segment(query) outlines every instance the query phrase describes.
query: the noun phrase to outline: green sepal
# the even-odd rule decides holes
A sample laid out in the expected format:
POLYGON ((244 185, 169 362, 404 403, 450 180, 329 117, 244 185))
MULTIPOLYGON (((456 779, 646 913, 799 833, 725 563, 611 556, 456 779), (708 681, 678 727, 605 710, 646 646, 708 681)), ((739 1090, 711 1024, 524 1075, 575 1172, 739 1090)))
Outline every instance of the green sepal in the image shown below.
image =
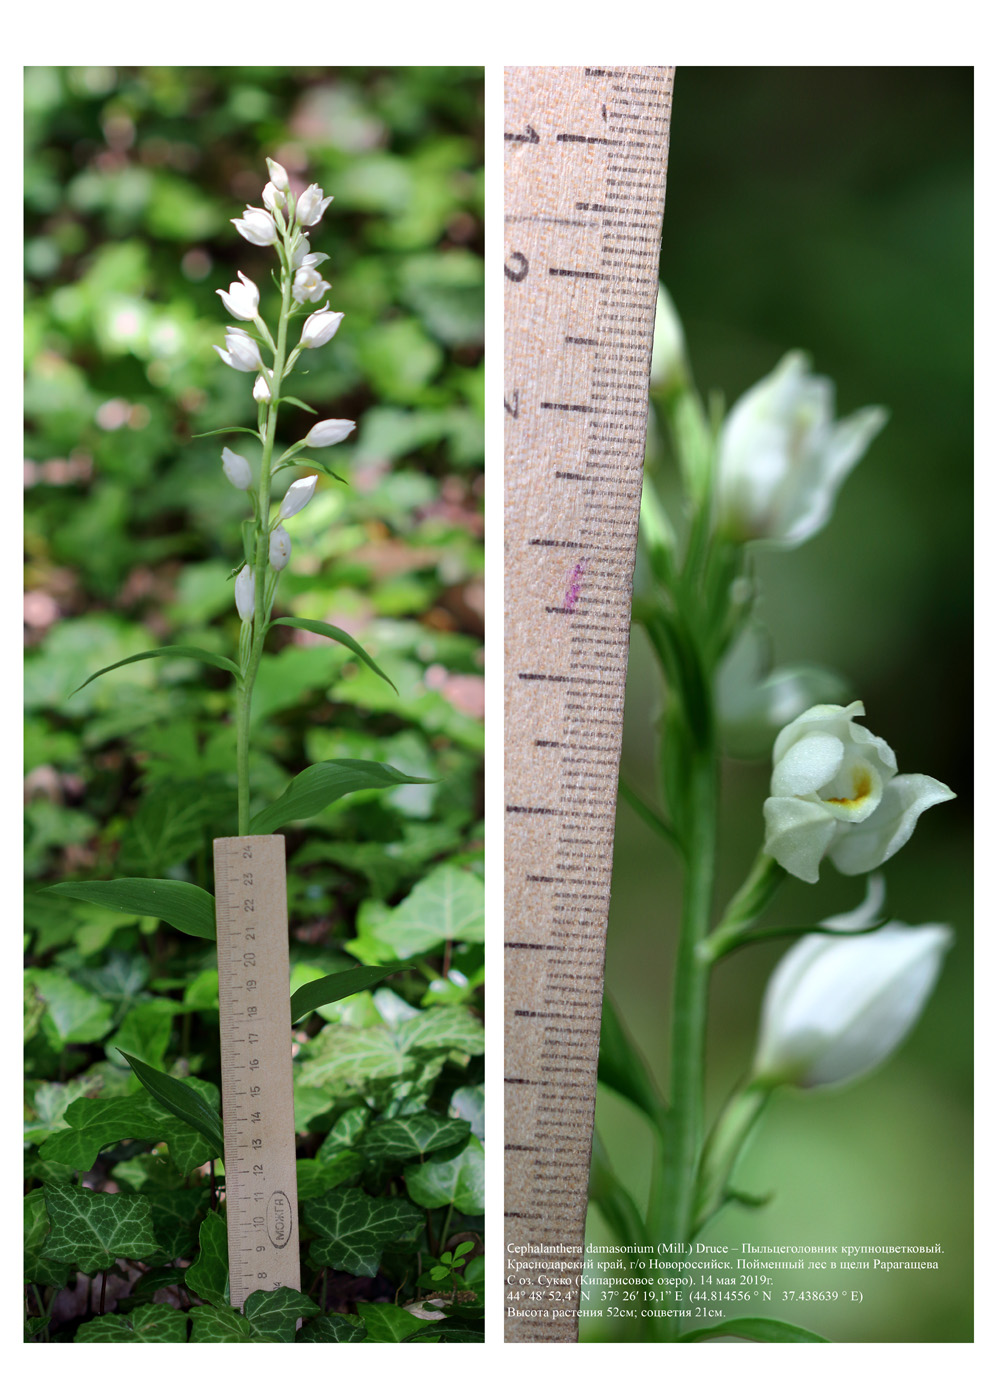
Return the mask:
POLYGON ((42 888, 38 893, 60 895, 78 899, 120 912, 161 919, 184 933, 213 941, 216 937, 215 901, 213 896, 198 886, 178 880, 159 880, 135 877, 109 880, 65 882, 42 888))
POLYGON ((268 834, 288 822, 307 818, 318 814, 333 802, 352 792, 390 787, 399 784, 413 783, 417 784, 430 783, 436 780, 408 776, 386 764, 371 761, 342 759, 315 764, 304 770, 291 782, 281 796, 255 816, 250 823, 250 835, 268 834))
POLYGON ((725 1336, 738 1336, 754 1341, 776 1343, 790 1343, 803 1342, 828 1343, 829 1339, 809 1330, 788 1322, 772 1318, 753 1317, 732 1319, 708 1328, 699 1329, 680 1335, 676 1340, 680 1342, 702 1342, 725 1336))
POLYGON ((305 984, 292 995, 290 1002, 290 1016, 293 1024, 309 1015, 320 1007, 334 1002, 375 985, 394 972, 413 968, 413 963, 400 963, 387 967, 356 967, 320 978, 305 984))
POLYGON ((190 1085, 148 1065, 135 1056, 115 1047, 128 1063, 137 1078, 153 1097, 168 1111, 186 1123, 206 1138, 218 1159, 224 1156, 223 1128, 220 1117, 208 1102, 190 1085))
POLYGON ((366 664, 398 694, 396 686, 354 638, 345 631, 328 623, 317 620, 288 617, 281 617, 272 620, 271 625, 283 625, 311 632, 338 642, 348 648, 366 664))
POLYGON ((100 670, 92 674, 70 693, 70 697, 85 687, 98 677, 118 668, 144 660, 160 656, 169 656, 197 660, 223 669, 239 677, 240 669, 235 663, 217 653, 210 652, 198 647, 176 645, 157 648, 135 654, 100 670))

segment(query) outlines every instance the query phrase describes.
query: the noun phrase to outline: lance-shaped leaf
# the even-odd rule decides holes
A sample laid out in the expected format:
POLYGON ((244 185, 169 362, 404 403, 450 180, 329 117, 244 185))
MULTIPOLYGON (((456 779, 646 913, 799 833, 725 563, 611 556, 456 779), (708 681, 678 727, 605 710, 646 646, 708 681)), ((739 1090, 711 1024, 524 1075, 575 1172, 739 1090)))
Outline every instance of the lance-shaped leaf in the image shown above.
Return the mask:
POLYGON ((117 1257, 140 1260, 154 1254, 157 1248, 153 1230, 150 1203, 139 1193, 108 1194, 82 1188, 49 1184, 44 1189, 51 1230, 43 1249, 44 1257, 73 1265, 84 1273, 110 1269, 117 1257))
POLYGON ((299 629, 323 636, 340 643, 349 649, 367 665, 398 694, 397 688, 385 673, 353 637, 344 630, 323 621, 290 617, 281 617, 272 620, 272 625, 281 625, 299 629))
POLYGON ((412 967, 408 962, 387 967, 357 967, 338 973, 328 975, 305 984, 292 995, 290 1002, 290 1015, 293 1024, 317 1009, 375 985, 394 972, 412 967))
POLYGON ((652 1123, 662 1127, 666 1117, 666 1106, 654 1082, 653 1077, 640 1051, 630 1037, 611 999, 606 995, 603 1002, 598 1073, 599 1081, 641 1109, 652 1123))
POLYGON ((676 1339, 680 1342, 702 1342, 722 1336, 739 1336, 753 1341, 775 1343, 793 1343, 800 1342, 827 1343, 829 1339, 811 1331, 785 1321, 761 1317, 731 1319, 717 1325, 684 1333, 676 1339))
POLYGON ((345 485, 349 484, 346 479, 340 476, 322 463, 306 457, 290 456, 286 459, 277 464, 273 470, 272 475, 290 466, 304 466, 312 468, 323 474, 328 476, 345 485))
POLYGON ((314 1316, 320 1313, 319 1305, 302 1293, 289 1287, 283 1286, 271 1291, 257 1290, 248 1296, 244 1304, 244 1315, 250 1320, 252 1334, 259 1340, 290 1343, 295 1341, 296 1320, 314 1316))
POLYGON ((389 765, 368 760, 342 759, 318 763, 304 770, 291 782, 282 795, 253 818, 250 825, 251 835, 267 834, 288 822, 307 818, 316 815, 333 802, 352 792, 384 788, 407 783, 428 783, 435 780, 405 775, 389 765))
POLYGON ((229 426, 192 435, 194 439, 202 438, 230 433, 234 433, 247 434, 253 436, 263 443, 263 439, 260 433, 256 430, 240 426, 229 426))
POLYGON ((117 911, 145 917, 155 917, 163 920, 182 932, 213 941, 216 937, 215 901, 213 896, 198 886, 178 880, 137 878, 122 878, 110 880, 66 882, 47 887, 39 893, 64 895, 117 911))
POLYGON ((331 1191, 320 1199, 307 1203, 304 1213, 306 1224, 317 1237, 310 1246, 310 1257, 317 1266, 326 1266, 360 1277, 373 1278, 378 1271, 384 1248, 417 1230, 422 1224, 422 1213, 408 1201, 400 1198, 375 1198, 356 1188, 344 1188, 331 1191))
POLYGON ((209 1103, 190 1085, 150 1066, 135 1056, 121 1050, 123 1056, 140 1082, 157 1101, 169 1112, 186 1123, 208 1140, 216 1158, 222 1158, 224 1154, 223 1129, 220 1117, 209 1103))
POLYGON ((155 657, 163 656, 196 660, 225 670, 235 675, 240 675, 240 669, 234 662, 218 653, 214 653, 195 646, 171 645, 137 653, 93 673, 70 694, 75 694, 100 676, 124 666, 155 657))
POLYGON ((169 1305, 152 1303, 138 1307, 126 1315, 114 1313, 92 1319, 78 1327, 74 1341, 86 1343, 183 1343, 187 1342, 188 1316, 169 1305))

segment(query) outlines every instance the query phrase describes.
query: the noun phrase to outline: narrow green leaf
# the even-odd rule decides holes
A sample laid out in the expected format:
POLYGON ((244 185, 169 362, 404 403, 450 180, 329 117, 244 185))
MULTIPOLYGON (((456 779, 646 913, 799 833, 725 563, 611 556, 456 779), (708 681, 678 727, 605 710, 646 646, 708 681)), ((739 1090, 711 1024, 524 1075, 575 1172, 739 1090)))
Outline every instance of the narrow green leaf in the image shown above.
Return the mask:
POLYGON ((630 1038, 610 998, 606 995, 603 1001, 598 1076, 599 1081, 641 1109, 651 1122, 662 1127, 666 1114, 666 1107, 655 1084, 651 1073, 638 1048, 630 1038))
POLYGON ((408 776, 388 765, 373 761, 341 759, 319 763, 307 768, 292 781, 281 796, 251 819, 250 835, 267 834, 288 822, 307 818, 316 815, 333 802, 352 792, 389 787, 407 783, 428 783, 435 780, 408 776))
POLYGON ((140 1082, 156 1100, 172 1114, 188 1124, 208 1140, 218 1159, 224 1156, 223 1128, 221 1120, 216 1112, 197 1091, 186 1083, 148 1065, 136 1057, 119 1050, 140 1082))
POLYGON ((212 941, 216 939, 215 898, 198 886, 182 881, 139 878, 123 878, 103 881, 73 881, 46 887, 38 893, 56 894, 78 899, 120 912, 162 919, 182 932, 212 941))
POLYGON ((281 396, 276 401, 277 404, 288 403, 303 409, 308 412, 315 415, 317 411, 308 404, 293 396, 281 396))
POLYGON ((408 962, 387 967, 357 967, 323 977, 305 984, 292 995, 290 1002, 291 1020, 293 1024, 320 1007, 334 1002, 375 985, 394 972, 414 966, 408 962))
POLYGON ((230 426, 192 435, 194 439, 202 438, 229 433, 245 433, 253 436, 263 443, 263 439, 258 431, 240 426, 230 426))
POLYGON ((700 1329, 682 1334, 677 1340, 681 1342, 701 1342, 721 1336, 737 1336, 760 1342, 779 1343, 827 1343, 829 1339, 811 1331, 785 1321, 769 1318, 752 1317, 731 1319, 712 1327, 700 1329))
POLYGON ((158 656, 169 656, 196 660, 218 667, 238 676, 240 675, 239 667, 227 658, 217 653, 210 652, 198 647, 176 645, 157 648, 135 654, 94 673, 70 693, 70 697, 85 687, 98 677, 121 667, 158 656))
POLYGON ((340 643, 349 649, 364 662, 398 694, 396 686, 359 643, 344 630, 322 621, 289 617, 280 617, 272 620, 272 625, 280 625, 296 628, 320 635, 340 643))
POLYGON ((279 463, 274 469, 272 475, 291 466, 308 466, 321 473, 330 477, 344 485, 350 485, 347 481, 322 463, 313 459, 293 456, 279 463))

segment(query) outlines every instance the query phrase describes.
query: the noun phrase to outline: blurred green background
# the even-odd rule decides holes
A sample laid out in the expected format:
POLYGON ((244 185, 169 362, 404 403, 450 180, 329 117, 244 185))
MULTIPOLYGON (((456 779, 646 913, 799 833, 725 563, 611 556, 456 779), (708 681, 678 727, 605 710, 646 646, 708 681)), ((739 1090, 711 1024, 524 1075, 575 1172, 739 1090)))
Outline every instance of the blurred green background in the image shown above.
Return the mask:
MULTIPOLYGON (((726 1305, 726 1312, 769 1311, 841 1341, 964 1341, 972 1339, 972 808, 973 82, 971 69, 679 69, 675 81, 661 274, 683 319, 696 380, 703 393, 721 388, 729 405, 793 347, 808 350, 818 371, 836 380, 839 415, 874 402, 890 408, 890 422, 845 484, 831 525, 797 551, 760 554, 761 616, 771 629, 777 665, 817 662, 843 673, 866 708, 866 725, 893 745, 902 771, 928 773, 952 785, 958 799, 923 816, 911 844, 885 866, 888 916, 910 923, 950 922, 956 937, 935 994, 907 1045, 873 1077, 837 1092, 778 1094, 736 1176, 739 1187, 774 1197, 762 1212, 728 1208, 702 1238, 725 1243, 942 1243, 939 1272, 866 1277, 862 1304, 726 1305)), ((636 1038, 666 1083, 670 980, 679 909, 679 870, 671 854, 620 803, 606 980, 636 1038)), ((709 1113, 714 1112, 752 1057, 763 987, 783 948, 772 945, 731 955, 715 972, 711 1012, 709 1113)), ((728 763, 725 770, 718 904, 736 888, 761 842, 770 764, 728 763)), ((651 654, 634 629, 627 696, 623 769, 641 791, 654 756, 658 685, 651 654)), ((817 887, 790 880, 770 912, 772 923, 812 922, 858 905, 866 882, 841 877, 826 860, 817 887)), ((602 1090, 597 1115, 607 1149, 642 1202, 649 1164, 646 1132, 632 1110, 602 1090)), ((587 1321, 581 1340, 615 1341, 614 1323, 587 1321)), ((588 1238, 610 1239, 602 1220, 592 1209, 588 1238)))

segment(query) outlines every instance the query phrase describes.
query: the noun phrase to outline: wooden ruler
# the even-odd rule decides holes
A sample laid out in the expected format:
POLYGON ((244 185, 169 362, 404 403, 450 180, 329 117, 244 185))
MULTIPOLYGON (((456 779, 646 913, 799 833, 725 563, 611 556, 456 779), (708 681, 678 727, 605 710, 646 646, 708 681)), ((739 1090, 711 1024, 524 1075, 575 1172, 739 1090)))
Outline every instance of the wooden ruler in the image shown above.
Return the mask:
POLYGON ((239 1309, 252 1291, 300 1286, 291 1041, 287 912, 284 837, 271 835, 214 840, 226 1195, 231 1304, 239 1309))
POLYGON ((575 1342, 594 1113, 605 944, 629 628, 664 195, 673 68, 507 68, 505 102, 505 794, 505 1089, 506 1341, 575 1342))

